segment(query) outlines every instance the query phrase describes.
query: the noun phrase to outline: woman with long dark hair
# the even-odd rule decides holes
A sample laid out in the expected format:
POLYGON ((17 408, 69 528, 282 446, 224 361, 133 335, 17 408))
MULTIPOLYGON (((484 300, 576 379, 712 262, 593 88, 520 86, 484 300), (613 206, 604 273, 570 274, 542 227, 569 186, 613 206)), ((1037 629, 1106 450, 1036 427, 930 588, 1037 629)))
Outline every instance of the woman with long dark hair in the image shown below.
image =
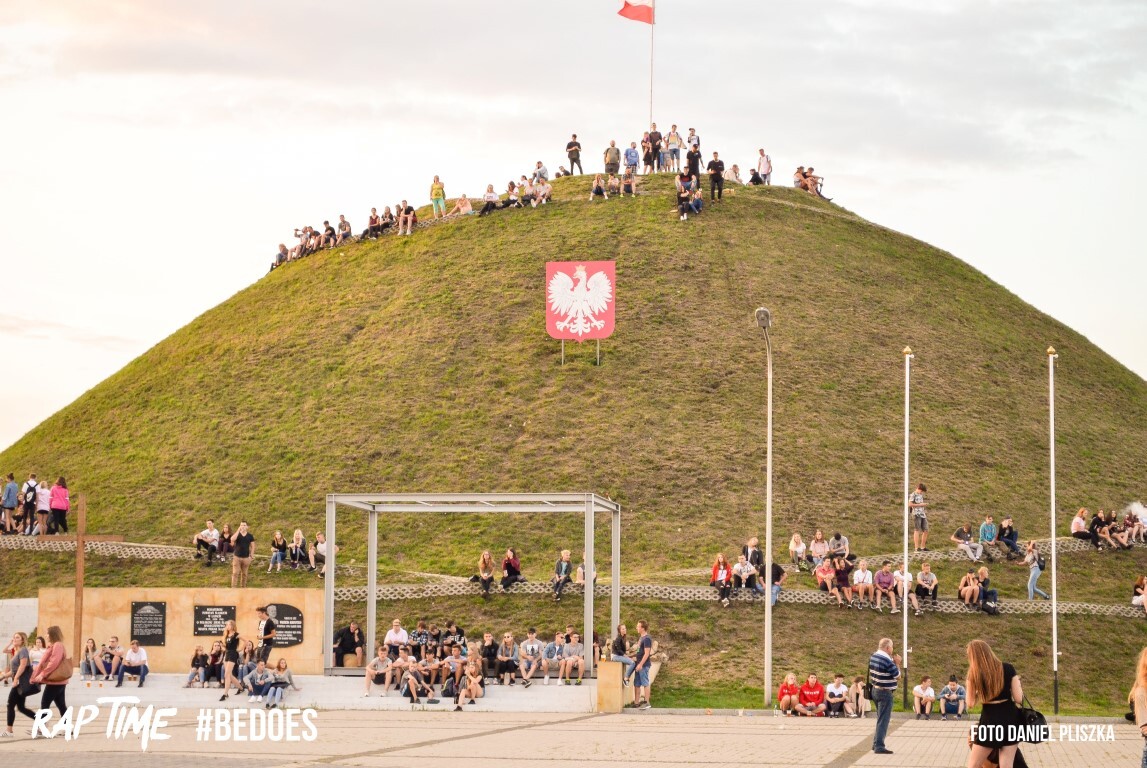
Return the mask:
POLYGON ((223 687, 224 691, 219 700, 224 701, 228 699, 232 682, 234 682, 237 694, 241 689, 241 683, 235 676, 235 671, 240 659, 239 651, 240 639, 234 620, 228 620, 225 625, 223 640, 224 654, 224 670, 223 687))
POLYGON ((4 680, 11 680, 12 684, 7 703, 7 730, 0 733, 0 737, 12 737, 16 711, 34 719, 36 714, 26 707, 26 698, 40 691, 31 683, 32 669, 27 647, 27 635, 22 632, 15 632, 10 647, 13 652, 11 667, 0 676, 4 680))
POLYGON ((68 533, 67 513, 70 509, 70 500, 66 480, 63 476, 59 476, 50 493, 50 519, 48 523, 48 532, 54 534, 58 533, 62 530, 65 534, 68 533))
POLYGON ((508 548, 502 562, 502 570, 503 576, 501 580, 501 586, 503 591, 507 590, 514 584, 521 580, 521 564, 516 552, 513 548, 508 548))
POLYGON ((981 714, 977 726, 973 728, 973 744, 967 763, 967 768, 979 768, 992 751, 999 749, 999 768, 1013 768, 1018 742, 1008 728, 1017 724, 1018 708, 1022 702, 1023 694, 1020 678, 1013 665, 1002 662, 986 642, 976 639, 967 644, 968 670, 966 684, 968 710, 977 704, 981 705, 981 714))
POLYGON ((72 667, 63 642, 63 636, 61 628, 54 625, 48 628, 48 638, 50 645, 31 680, 32 683, 43 684, 43 691, 39 709, 49 709, 55 703, 61 717, 65 714, 67 707, 65 694, 71 675, 63 673, 72 667))

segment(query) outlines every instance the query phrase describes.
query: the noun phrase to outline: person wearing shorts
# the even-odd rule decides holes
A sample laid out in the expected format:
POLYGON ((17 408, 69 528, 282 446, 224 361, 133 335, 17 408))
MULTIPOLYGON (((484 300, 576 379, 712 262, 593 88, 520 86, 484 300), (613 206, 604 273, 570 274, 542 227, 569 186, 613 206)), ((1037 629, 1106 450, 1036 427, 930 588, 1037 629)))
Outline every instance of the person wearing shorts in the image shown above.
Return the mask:
POLYGON ((247 586, 248 573, 253 557, 253 543, 255 539, 250 533, 246 521, 242 521, 231 540, 234 548, 234 554, 232 561, 231 588, 243 588, 247 586))
POLYGON ((611 140, 610 145, 604 152, 605 173, 616 175, 620 169, 621 150, 617 148, 615 140, 611 140))
POLYGON ((914 547, 916 551, 927 551, 928 525, 924 495, 926 491, 924 484, 918 484, 908 500, 908 504, 913 516, 914 527, 913 534, 914 547))
POLYGON ((647 623, 642 619, 637 624, 640 639, 637 648, 637 658, 633 673, 634 707, 640 709, 649 709, 650 687, 649 672, 651 664, 652 646, 652 640, 648 633, 647 623))
POLYGON ((444 189, 444 185, 440 182, 439 176, 435 175, 430 190, 430 195, 432 206, 432 214, 435 219, 446 215, 446 197, 444 189))

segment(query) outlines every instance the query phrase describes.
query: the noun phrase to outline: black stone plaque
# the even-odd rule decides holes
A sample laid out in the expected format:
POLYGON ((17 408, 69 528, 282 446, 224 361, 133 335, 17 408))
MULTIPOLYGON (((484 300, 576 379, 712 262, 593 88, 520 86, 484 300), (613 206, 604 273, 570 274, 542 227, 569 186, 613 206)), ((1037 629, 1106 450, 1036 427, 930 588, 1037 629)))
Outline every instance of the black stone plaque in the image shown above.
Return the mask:
POLYGON ((222 636, 224 632, 226 621, 236 619, 236 606, 209 606, 195 605, 193 609, 193 635, 198 636, 222 636))
POLYGON ((287 647, 299 645, 303 642, 304 630, 304 618, 302 612, 296 607, 285 604, 269 604, 267 607, 269 616, 276 623, 276 635, 274 641, 274 647, 287 647))
POLYGON ((132 601, 131 606, 131 629, 130 638, 138 640, 141 646, 164 646, 166 638, 166 602, 160 601, 148 601, 140 602, 132 601))

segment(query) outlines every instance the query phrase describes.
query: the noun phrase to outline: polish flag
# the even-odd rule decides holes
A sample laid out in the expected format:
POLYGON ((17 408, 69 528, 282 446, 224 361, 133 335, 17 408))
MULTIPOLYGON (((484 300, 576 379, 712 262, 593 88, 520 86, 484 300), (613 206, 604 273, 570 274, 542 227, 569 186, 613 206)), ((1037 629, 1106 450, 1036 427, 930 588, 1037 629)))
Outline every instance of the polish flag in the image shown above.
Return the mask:
POLYGON ((622 16, 629 19, 650 24, 654 24, 654 0, 624 0, 624 6, 618 13, 622 16))

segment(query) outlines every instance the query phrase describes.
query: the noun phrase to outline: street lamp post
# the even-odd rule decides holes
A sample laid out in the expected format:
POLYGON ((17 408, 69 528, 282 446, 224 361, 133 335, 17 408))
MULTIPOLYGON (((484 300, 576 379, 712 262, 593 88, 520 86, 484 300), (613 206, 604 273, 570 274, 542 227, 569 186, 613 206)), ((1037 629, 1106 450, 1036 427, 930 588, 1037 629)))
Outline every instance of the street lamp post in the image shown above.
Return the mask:
POLYGON ((1058 715, 1059 694, 1058 679, 1058 635, 1057 584, 1056 496, 1055 431, 1055 367, 1058 356, 1054 348, 1049 346, 1047 350, 1049 378, 1049 425, 1050 507, 1051 584, 1051 613, 1053 656, 1053 712, 1058 715))
POLYGON ((765 544, 763 552, 763 569, 767 585, 765 598, 764 679, 764 705, 766 710, 771 703, 772 685, 772 630, 773 586, 772 570, 773 558, 772 521, 772 390, 773 380, 771 342, 769 331, 771 324, 771 312, 764 307, 756 309, 755 318, 758 326, 763 330, 766 344, 767 370, 767 431, 766 454, 766 515, 765 544))
MULTIPOLYGON (((909 505, 910 481, 909 473, 910 403, 910 377, 911 361, 914 357, 911 349, 906 346, 902 352, 904 359, 904 386, 905 390, 904 411, 904 455, 903 504, 903 559, 902 563, 903 573, 901 582, 904 587, 901 609, 902 613, 902 643, 904 666, 904 679, 908 681, 908 674, 911 650, 908 644, 908 603, 909 554, 908 550, 909 534, 909 505)), ((908 684, 903 685, 903 707, 907 711, 908 701, 908 684)))

